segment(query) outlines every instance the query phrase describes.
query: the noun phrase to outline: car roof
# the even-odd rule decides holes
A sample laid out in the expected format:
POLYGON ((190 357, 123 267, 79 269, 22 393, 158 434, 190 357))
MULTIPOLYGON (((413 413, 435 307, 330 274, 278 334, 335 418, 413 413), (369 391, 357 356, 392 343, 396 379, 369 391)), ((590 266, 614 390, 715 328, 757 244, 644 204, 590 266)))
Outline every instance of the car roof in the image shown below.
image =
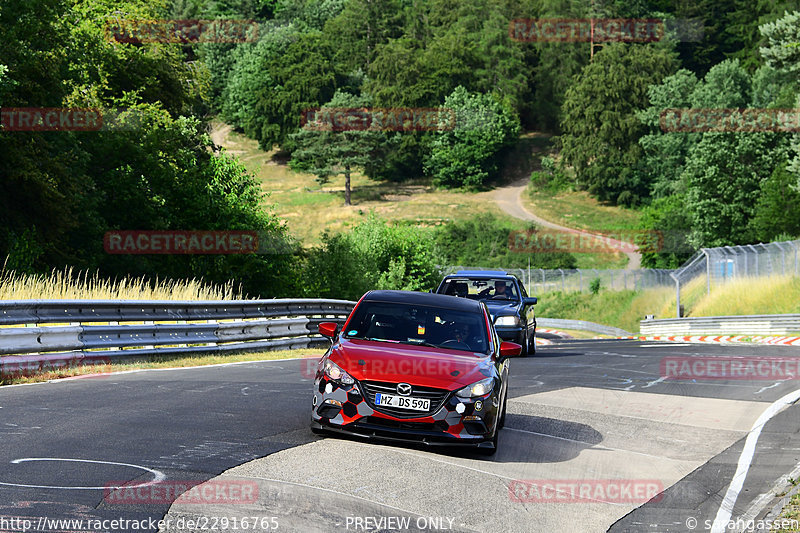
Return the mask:
POLYGON ((447 295, 432 293, 395 290, 374 290, 369 292, 363 297, 363 301, 404 303, 412 305, 423 305, 448 309, 474 312, 481 311, 482 307, 480 302, 473 300, 447 295))
POLYGON ((485 270, 483 271, 461 271, 445 276, 445 279, 461 277, 483 279, 496 278, 519 279, 514 275, 504 271, 499 271, 485 270))

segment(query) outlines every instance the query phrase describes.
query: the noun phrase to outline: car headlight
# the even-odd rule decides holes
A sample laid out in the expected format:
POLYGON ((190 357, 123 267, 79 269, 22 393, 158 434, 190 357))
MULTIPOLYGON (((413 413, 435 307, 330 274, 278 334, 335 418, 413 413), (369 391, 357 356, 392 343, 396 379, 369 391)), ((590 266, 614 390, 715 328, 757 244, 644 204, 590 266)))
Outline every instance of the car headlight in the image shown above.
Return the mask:
POLYGON ((482 397, 488 394, 492 391, 494 384, 494 378, 486 378, 461 389, 455 393, 457 397, 464 398, 482 397))
POLYGON ((324 374, 331 379, 346 385, 352 384, 355 382, 354 378, 329 359, 325 362, 324 369, 324 374))
POLYGON ((500 316, 495 320, 495 325, 500 326, 519 326, 519 318, 516 316, 500 316))

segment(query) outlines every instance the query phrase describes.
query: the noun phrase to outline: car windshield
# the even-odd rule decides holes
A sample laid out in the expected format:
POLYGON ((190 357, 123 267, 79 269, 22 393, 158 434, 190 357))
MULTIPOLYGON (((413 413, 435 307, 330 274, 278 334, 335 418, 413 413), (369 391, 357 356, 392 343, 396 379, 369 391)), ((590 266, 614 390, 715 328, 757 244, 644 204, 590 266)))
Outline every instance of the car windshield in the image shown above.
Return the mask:
POLYGON ((477 300, 482 300, 486 299, 495 300, 504 300, 519 301, 519 295, 513 281, 507 278, 450 278, 444 282, 441 293, 456 296, 477 300))
POLYGON ((438 347, 484 354, 488 352, 489 344, 485 321, 482 313, 461 311, 437 307, 399 303, 363 301, 358 307, 346 327, 345 337, 353 339, 364 339, 438 347))

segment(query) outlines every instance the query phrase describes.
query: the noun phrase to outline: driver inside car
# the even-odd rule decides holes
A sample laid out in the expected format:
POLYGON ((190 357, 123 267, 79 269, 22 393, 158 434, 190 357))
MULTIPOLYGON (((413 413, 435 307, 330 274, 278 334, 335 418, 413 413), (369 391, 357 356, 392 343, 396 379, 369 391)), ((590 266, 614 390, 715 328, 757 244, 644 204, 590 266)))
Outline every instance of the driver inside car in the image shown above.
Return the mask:
POLYGON ((506 282, 497 280, 499 281, 495 281, 495 292, 493 298, 511 298, 510 290, 507 290, 507 286, 506 282))

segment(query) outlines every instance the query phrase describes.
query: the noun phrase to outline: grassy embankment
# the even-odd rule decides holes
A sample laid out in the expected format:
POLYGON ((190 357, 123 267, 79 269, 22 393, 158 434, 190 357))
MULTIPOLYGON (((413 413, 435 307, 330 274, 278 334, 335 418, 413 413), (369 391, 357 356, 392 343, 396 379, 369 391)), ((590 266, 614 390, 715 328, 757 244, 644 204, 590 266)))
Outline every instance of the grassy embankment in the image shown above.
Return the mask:
MULTIPOLYGON (((322 231, 339 232, 356 223, 369 211, 374 211, 385 219, 426 226, 434 226, 451 220, 456 221, 470 219, 481 213, 490 213, 517 229, 525 229, 528 224, 505 213, 496 203, 495 190, 476 192, 437 189, 424 180, 416 180, 400 183, 374 181, 359 173, 352 176, 352 206, 343 206, 344 179, 338 176, 322 187, 312 174, 293 172, 277 152, 263 152, 255 141, 235 132, 228 132, 222 144, 230 154, 236 155, 259 181, 264 192, 269 194, 267 202, 281 219, 286 221, 289 230, 305 247, 319 244, 322 231)), ((528 178, 532 169, 538 165, 539 155, 545 152, 550 144, 547 136, 532 133, 524 135, 518 146, 509 153, 503 171, 502 184, 528 178)), ((611 206, 604 206, 586 196, 575 213, 579 221, 593 221, 599 229, 620 227, 609 222, 617 216, 625 220, 623 227, 630 227, 636 212, 611 206)), ((575 253, 580 268, 624 268, 628 259, 622 254, 593 254, 575 253)), ((560 204, 553 207, 554 211, 572 212, 575 208, 573 196, 559 197, 560 204)), ((543 217, 558 222, 550 213, 543 213, 543 217)), ((215 122, 215 129, 224 128, 221 124, 215 122)))
MULTIPOLYGON (((536 309, 538 316, 554 318, 580 319, 618 327, 631 332, 638 332, 639 321, 650 313, 659 318, 671 318, 676 316, 675 288, 666 287, 639 291, 601 291, 596 295, 585 293, 562 293, 558 292, 539 294, 539 303, 536 309)), ((760 279, 748 279, 712 286, 710 295, 706 293, 705 278, 698 278, 682 287, 681 300, 686 316, 711 316, 800 313, 800 278, 786 276, 760 279)))

